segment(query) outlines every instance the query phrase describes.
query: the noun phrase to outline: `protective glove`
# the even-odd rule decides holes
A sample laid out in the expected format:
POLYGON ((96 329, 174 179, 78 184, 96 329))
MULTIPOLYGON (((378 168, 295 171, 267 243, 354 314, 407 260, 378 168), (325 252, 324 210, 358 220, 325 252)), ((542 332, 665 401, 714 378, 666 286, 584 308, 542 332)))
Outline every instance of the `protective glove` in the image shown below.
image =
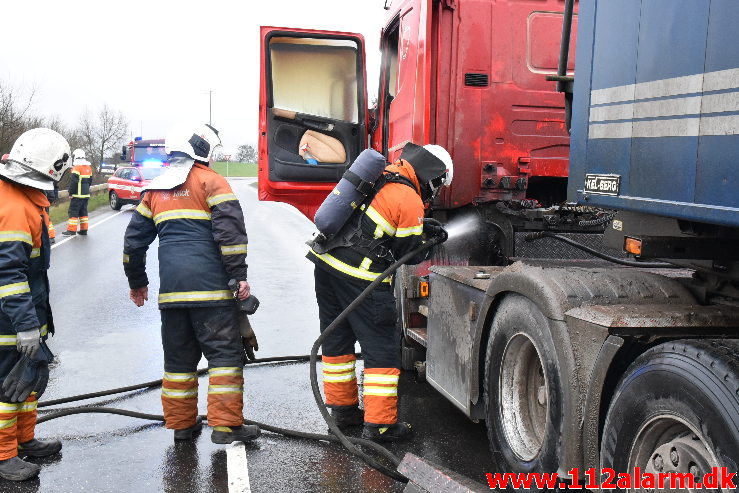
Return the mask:
POLYGON ((442 225, 438 220, 431 218, 423 218, 423 233, 429 238, 440 238, 439 244, 445 242, 448 238, 448 232, 444 229, 442 225))
POLYGON ((39 349, 40 345, 40 330, 38 329, 25 330, 17 333, 17 350, 22 354, 31 358, 35 356, 39 349))
POLYGON ((258 351, 258 341, 245 312, 241 311, 239 313, 239 324, 240 332, 247 359, 254 362, 255 358, 254 351, 258 351))
POLYGON ((11 402, 24 402, 28 397, 32 391, 36 391, 39 398, 44 391, 48 382, 48 365, 53 359, 53 355, 48 348, 45 343, 40 345, 40 350, 34 358, 30 358, 24 354, 12 369, 5 379, 2 389, 5 396, 9 398, 11 402))

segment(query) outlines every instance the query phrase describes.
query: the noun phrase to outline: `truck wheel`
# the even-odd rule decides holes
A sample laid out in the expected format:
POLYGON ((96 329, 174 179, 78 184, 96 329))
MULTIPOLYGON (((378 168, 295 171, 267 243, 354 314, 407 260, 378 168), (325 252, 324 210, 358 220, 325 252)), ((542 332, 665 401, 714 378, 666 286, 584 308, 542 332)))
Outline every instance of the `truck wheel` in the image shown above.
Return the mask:
POLYGON ((608 467, 617 472, 629 472, 639 466, 644 473, 690 473, 701 478, 715 467, 726 467, 730 473, 739 471, 739 340, 681 340, 658 345, 638 357, 622 377, 617 387, 606 418, 601 445, 601 467, 608 467))
POLYGON ((562 386, 559 364, 547 319, 533 301, 519 294, 509 294, 502 300, 493 320, 487 348, 484 393, 488 436, 495 461, 502 472, 551 472, 557 470, 562 412, 561 392, 562 386))
POLYGON ((122 203, 120 199, 114 191, 111 191, 109 197, 109 201, 110 207, 114 210, 120 210, 122 206, 122 203))

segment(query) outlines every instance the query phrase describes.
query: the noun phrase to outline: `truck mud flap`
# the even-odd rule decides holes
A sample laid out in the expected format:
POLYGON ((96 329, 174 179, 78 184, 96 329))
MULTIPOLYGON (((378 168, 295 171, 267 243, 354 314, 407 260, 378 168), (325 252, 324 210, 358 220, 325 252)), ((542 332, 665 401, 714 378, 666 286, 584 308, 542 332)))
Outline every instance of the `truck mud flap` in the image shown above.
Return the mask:
POLYGON ((469 492, 480 493, 491 489, 471 479, 430 462, 411 453, 406 453, 397 470, 410 479, 404 490, 404 493, 464 493, 469 492))

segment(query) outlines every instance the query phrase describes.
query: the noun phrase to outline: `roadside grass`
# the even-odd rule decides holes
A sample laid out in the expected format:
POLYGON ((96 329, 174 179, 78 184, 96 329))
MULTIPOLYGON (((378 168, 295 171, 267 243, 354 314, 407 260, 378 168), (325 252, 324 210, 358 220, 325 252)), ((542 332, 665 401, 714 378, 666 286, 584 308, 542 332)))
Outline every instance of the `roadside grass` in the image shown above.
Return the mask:
MULTIPOLYGON (((69 201, 64 201, 64 202, 51 207, 49 213, 52 224, 57 225, 61 223, 66 223, 68 216, 69 201)), ((107 189, 101 192, 93 194, 88 203, 88 213, 107 205, 108 205, 108 193, 107 189)), ((60 234, 61 230, 57 232, 60 234)))
POLYGON ((213 169, 220 174, 226 177, 256 177, 258 169, 256 163, 215 162, 212 166, 213 169))

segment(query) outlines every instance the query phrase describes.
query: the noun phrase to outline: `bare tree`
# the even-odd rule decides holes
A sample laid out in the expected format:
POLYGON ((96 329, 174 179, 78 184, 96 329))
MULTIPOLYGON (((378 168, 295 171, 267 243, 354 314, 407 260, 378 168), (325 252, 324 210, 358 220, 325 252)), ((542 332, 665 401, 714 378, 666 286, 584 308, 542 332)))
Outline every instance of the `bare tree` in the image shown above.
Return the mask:
POLYGON ((236 161, 244 163, 255 163, 258 157, 256 149, 251 145, 245 144, 238 147, 236 155, 236 161))
POLYGON ((88 109, 82 114, 76 132, 81 146, 86 152, 88 160, 96 164, 102 163, 106 155, 115 154, 125 140, 128 133, 128 121, 122 112, 115 111, 105 103, 100 111, 93 115, 88 109))
POLYGON ((18 89, 6 84, 0 83, 0 154, 8 153, 16 139, 26 130, 30 127, 27 122, 35 93, 35 88, 30 89, 29 94, 24 96, 18 89))

